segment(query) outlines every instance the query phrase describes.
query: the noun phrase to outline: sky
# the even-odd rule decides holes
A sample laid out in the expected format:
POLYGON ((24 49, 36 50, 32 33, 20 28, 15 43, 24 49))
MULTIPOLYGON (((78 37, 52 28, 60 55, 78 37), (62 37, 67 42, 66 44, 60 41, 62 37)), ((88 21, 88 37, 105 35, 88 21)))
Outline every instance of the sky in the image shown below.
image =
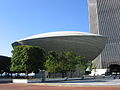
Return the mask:
POLYGON ((18 40, 34 35, 38 34, 43 33, 58 31, 72 31, 89 32, 89 24, 88 11, 88 7, 87 0, 0 0, 0 55, 9 56, 13 55, 11 54, 12 48, 11 43, 16 42, 14 41, 18 40))

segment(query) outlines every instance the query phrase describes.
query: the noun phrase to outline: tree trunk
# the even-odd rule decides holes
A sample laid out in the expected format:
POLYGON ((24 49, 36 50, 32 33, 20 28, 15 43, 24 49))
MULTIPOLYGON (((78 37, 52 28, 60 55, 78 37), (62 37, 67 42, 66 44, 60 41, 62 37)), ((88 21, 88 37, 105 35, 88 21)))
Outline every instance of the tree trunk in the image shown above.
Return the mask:
POLYGON ((28 71, 26 71, 26 73, 25 78, 28 79, 28 71))
POLYGON ((12 73, 10 73, 10 77, 12 78, 12 73))
POLYGON ((1 76, 2 78, 2 74, 1 72, 1 76))
POLYGON ((62 78, 64 78, 64 73, 62 73, 62 78))
POLYGON ((70 77, 72 78, 73 74, 72 70, 70 73, 70 77))

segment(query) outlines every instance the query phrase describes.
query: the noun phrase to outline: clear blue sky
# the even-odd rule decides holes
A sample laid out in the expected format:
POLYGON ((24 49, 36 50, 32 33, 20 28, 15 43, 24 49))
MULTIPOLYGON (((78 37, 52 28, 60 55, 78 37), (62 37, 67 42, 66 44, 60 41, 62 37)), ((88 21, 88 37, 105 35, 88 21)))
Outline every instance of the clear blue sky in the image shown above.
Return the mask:
POLYGON ((33 35, 47 32, 62 31, 74 31, 89 32, 89 28, 88 11, 87 0, 0 0, 0 55, 11 56, 11 49, 12 51, 11 43, 17 40, 33 35))

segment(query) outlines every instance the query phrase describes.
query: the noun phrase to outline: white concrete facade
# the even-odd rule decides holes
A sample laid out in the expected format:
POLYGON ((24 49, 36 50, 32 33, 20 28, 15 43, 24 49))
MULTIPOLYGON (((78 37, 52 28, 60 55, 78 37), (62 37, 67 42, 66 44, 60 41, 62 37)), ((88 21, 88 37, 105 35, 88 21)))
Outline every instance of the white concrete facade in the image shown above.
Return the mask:
POLYGON ((36 35, 22 39, 17 41, 12 44, 14 46, 22 45, 26 45, 39 46, 43 48, 47 51, 54 51, 58 52, 67 51, 72 51, 78 55, 86 57, 87 60, 92 60, 96 58, 101 52, 104 48, 106 43, 106 37, 105 37, 101 35, 93 34, 84 32, 72 31, 60 31, 58 32, 52 32, 41 34, 36 35))

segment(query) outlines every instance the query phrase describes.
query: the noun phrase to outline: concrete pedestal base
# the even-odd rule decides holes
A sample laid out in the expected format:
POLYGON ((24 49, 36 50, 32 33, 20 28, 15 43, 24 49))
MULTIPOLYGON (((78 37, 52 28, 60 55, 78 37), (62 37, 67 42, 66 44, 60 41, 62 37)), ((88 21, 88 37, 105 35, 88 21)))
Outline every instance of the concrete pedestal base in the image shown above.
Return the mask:
POLYGON ((40 83, 41 81, 41 79, 13 79, 13 83, 40 83))

